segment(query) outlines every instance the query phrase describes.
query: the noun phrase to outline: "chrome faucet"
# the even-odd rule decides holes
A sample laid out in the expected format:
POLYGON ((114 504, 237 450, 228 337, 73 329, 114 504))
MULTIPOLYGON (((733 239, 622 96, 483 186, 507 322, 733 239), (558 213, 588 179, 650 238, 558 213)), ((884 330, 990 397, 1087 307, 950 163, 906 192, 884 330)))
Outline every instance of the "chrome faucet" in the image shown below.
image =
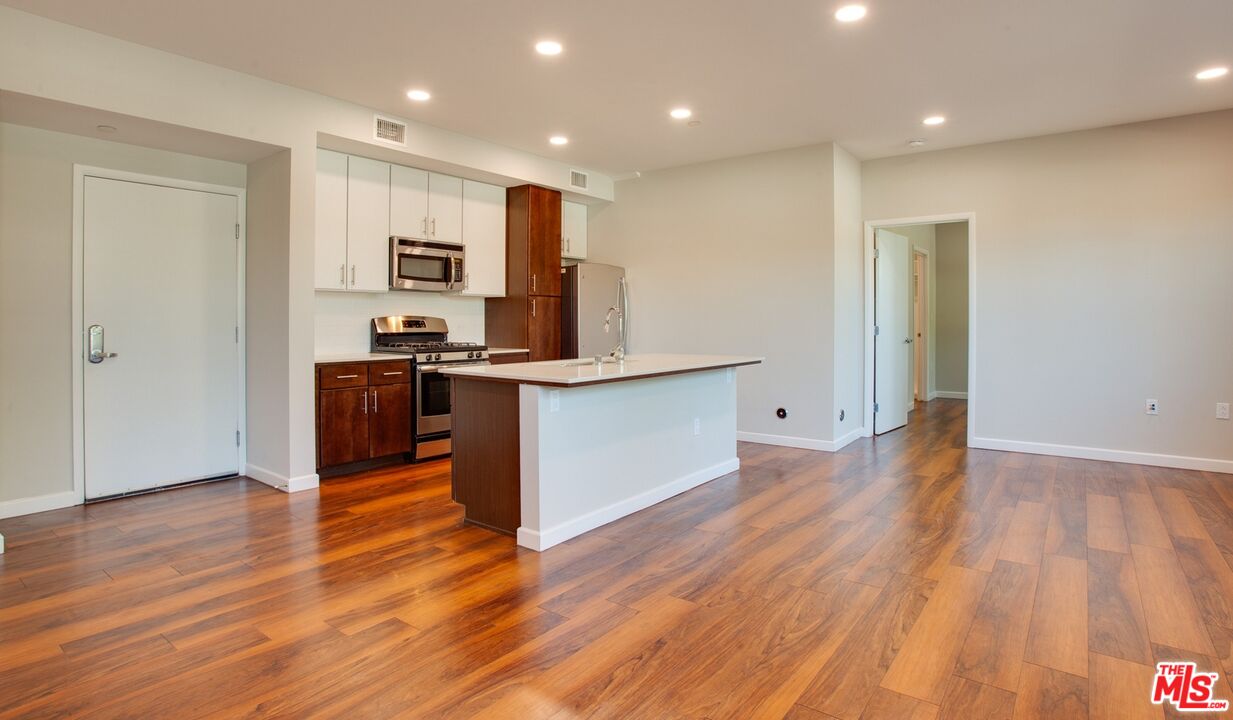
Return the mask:
POLYGON ((610 307, 605 315, 604 328, 605 333, 610 332, 611 322, 613 315, 617 316, 619 338, 616 347, 608 354, 615 360, 619 362, 623 361, 625 356, 626 334, 626 312, 625 307, 627 303, 625 280, 620 278, 618 288, 618 305, 610 307))

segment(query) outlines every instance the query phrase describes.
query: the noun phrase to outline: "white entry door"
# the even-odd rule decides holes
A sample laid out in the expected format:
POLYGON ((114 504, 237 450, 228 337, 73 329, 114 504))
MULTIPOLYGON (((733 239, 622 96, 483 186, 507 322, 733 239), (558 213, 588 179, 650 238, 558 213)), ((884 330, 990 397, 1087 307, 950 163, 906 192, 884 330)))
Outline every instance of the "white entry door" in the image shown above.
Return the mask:
POLYGON ((237 283, 239 200, 232 195, 86 176, 83 187, 83 333, 85 352, 83 414, 84 477, 86 498, 97 498, 238 473, 239 367, 237 283))
POLYGON ((874 433, 879 434, 904 426, 907 422, 908 407, 911 394, 912 351, 911 324, 912 299, 911 294, 911 256, 908 238, 880 228, 875 234, 876 257, 875 262, 875 322, 874 433))

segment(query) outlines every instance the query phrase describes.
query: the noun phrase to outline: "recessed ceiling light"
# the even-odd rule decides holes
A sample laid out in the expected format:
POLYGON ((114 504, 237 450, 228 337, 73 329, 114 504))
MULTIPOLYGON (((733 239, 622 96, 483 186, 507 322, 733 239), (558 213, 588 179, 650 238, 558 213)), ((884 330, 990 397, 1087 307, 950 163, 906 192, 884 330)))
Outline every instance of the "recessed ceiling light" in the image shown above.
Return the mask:
POLYGON ((924 125, 931 126, 935 126, 943 124, 946 120, 945 116, 936 115, 927 117, 922 121, 924 125))
POLYGON ((559 55, 563 51, 563 47, 560 42, 549 40, 536 42, 535 49, 539 54, 551 56, 559 55))
POLYGON ((569 141, 567 137, 559 135, 554 135, 549 138, 549 142, 554 145, 558 145, 558 146, 567 144, 569 141))
POLYGON ((428 91, 420 89, 412 89, 407 92, 407 97, 411 100, 419 102, 427 101, 431 98, 431 94, 428 91))
POLYGON ((1228 67, 1213 67, 1199 72, 1195 74, 1196 79, 1205 80, 1218 78, 1226 75, 1230 72, 1228 67))
POLYGON ((865 6, 853 4, 844 6, 838 9, 835 13, 836 20, 847 23, 858 21, 866 16, 867 10, 865 6))
POLYGON ((692 116, 692 111, 687 108, 675 108, 670 111, 670 116, 675 119, 686 119, 692 116))

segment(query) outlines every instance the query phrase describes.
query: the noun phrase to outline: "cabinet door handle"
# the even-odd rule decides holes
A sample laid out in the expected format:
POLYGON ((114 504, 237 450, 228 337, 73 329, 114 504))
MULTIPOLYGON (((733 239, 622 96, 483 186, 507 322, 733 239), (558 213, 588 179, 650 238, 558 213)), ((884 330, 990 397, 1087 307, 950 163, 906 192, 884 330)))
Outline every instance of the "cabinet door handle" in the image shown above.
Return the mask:
POLYGON ((378 407, 377 390, 373 388, 372 394, 373 398, 372 405, 374 414, 378 413, 378 407))
POLYGON ((358 374, 349 374, 347 375, 342 375, 336 376, 336 379, 353 379, 358 377, 358 374))
POLYGON ((340 265, 340 286, 346 288, 346 272, 345 263, 340 265))
POLYGON ((537 278, 536 274, 532 274, 531 281, 531 288, 533 293, 536 292, 537 282, 537 278))
POLYGON ((531 316, 534 317, 536 316, 536 301, 533 297, 531 303, 531 316))
POLYGON ((425 215, 422 220, 422 233, 426 238, 428 235, 428 219, 425 215))
POLYGON ((467 272, 466 274, 465 272, 464 285, 464 290, 469 288, 469 272, 467 272))
POLYGON ((431 226, 432 230, 431 231, 432 237, 434 237, 435 239, 436 233, 436 218, 434 217, 431 222, 431 226))
POLYGON ((368 413, 368 394, 366 390, 363 394, 363 412, 366 416, 368 413))
POLYGON ((351 269, 351 287, 355 287, 356 277, 356 266, 352 264, 351 269))

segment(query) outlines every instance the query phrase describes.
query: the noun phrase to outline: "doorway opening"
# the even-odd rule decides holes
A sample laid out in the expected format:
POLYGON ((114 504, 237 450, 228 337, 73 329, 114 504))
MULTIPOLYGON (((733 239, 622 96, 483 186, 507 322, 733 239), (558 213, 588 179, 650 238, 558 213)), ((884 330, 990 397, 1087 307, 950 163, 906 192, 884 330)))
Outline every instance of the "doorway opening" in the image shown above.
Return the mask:
POLYGON ((866 335, 866 417, 873 418, 867 434, 881 435, 904 427, 912 411, 939 398, 968 401, 968 438, 972 437, 973 410, 970 399, 969 360, 973 349, 969 331, 973 308, 971 293, 974 215, 964 214, 872 222, 866 223, 867 276, 866 315, 870 319, 866 335))

